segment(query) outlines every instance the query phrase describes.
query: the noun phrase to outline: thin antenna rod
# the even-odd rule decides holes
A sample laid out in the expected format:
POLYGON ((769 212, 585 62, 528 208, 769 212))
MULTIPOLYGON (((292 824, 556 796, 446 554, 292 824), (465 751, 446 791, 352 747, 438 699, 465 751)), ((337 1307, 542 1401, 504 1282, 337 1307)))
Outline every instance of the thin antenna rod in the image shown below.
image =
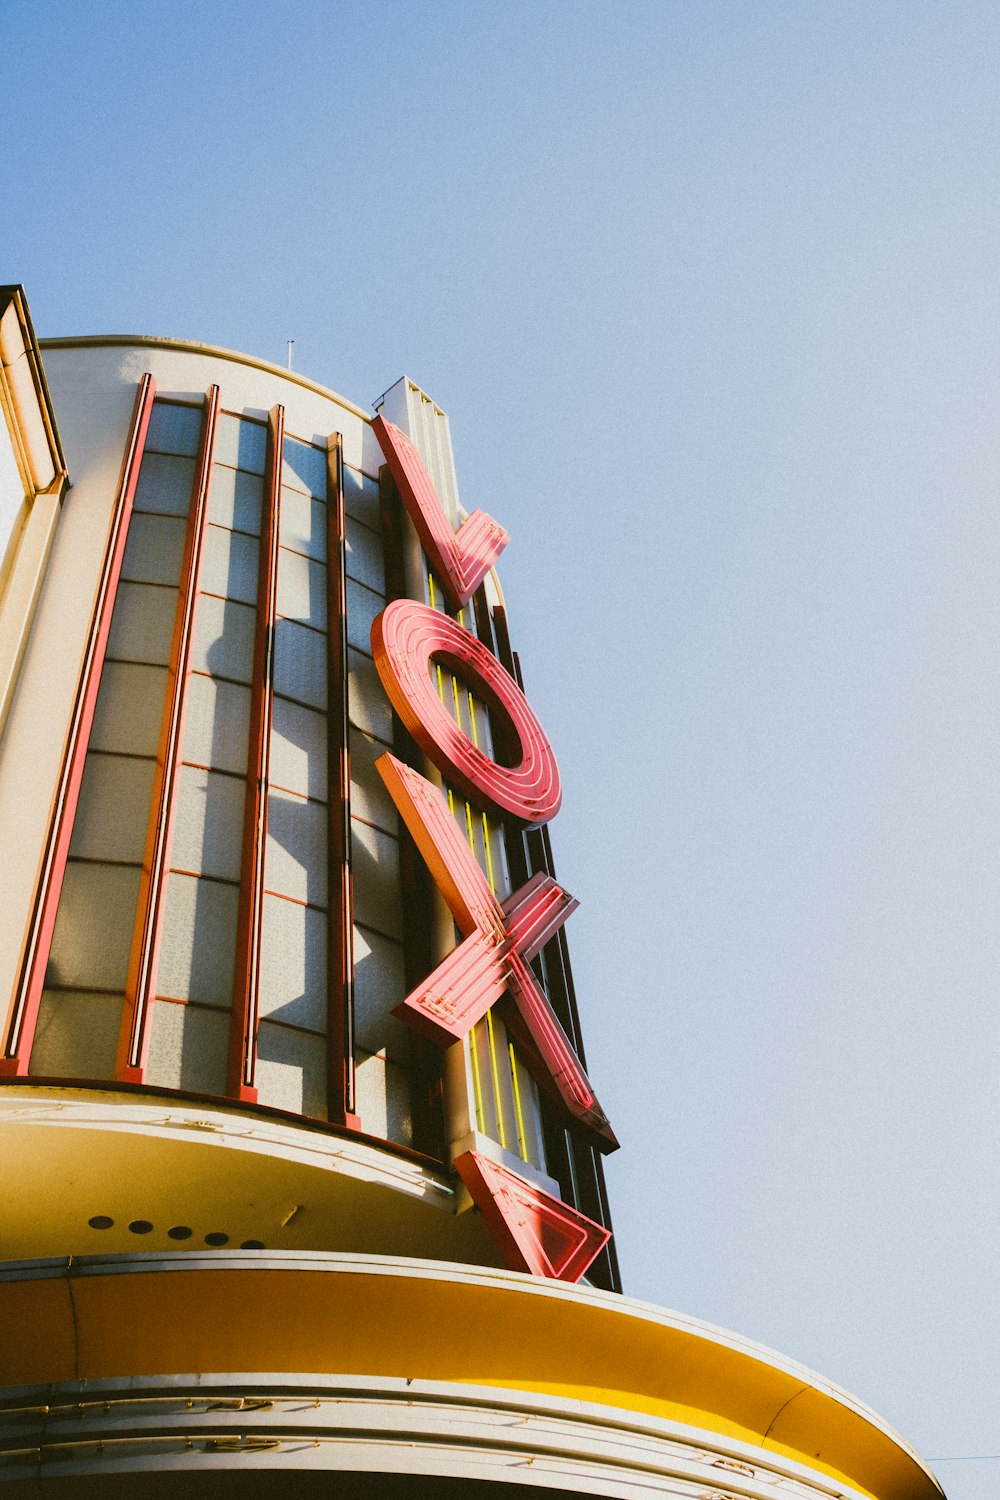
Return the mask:
POLYGON ((289 371, 292 369, 292 352, 294 343, 294 339, 289 339, 287 342, 287 367, 289 371))

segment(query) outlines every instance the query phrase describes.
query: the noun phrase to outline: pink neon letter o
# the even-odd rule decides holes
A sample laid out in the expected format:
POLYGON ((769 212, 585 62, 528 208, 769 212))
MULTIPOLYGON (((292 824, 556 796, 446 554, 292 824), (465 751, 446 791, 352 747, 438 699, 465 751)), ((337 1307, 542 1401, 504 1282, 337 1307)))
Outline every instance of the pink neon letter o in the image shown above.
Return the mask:
POLYGON ((394 708, 411 735, 448 780, 479 806, 492 805, 529 824, 542 825, 555 816, 561 804, 560 776, 551 745, 520 688, 492 654, 476 637, 448 616, 421 603, 401 598, 389 604, 372 623, 371 638, 374 658, 383 686, 394 708), (513 767, 502 766, 475 746, 443 706, 432 684, 430 670, 433 660, 454 672, 509 725, 520 748, 520 761, 513 767))

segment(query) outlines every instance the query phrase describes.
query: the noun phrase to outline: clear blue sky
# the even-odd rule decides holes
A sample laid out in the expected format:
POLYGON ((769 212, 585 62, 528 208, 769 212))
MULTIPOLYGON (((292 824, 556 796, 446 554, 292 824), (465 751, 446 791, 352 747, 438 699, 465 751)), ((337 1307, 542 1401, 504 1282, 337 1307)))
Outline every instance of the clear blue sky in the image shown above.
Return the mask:
MULTIPOLYGON (((756 1336, 847 1386, 897 1425, 926 1458, 1000 1453, 998 1153, 1000 452, 1000 10, 994 0, 659 0, 258 4, 1 3, 5 152, 3 279, 25 282, 39 334, 142 331, 219 343, 281 362, 293 336, 297 369, 366 405, 405 371, 450 412, 464 504, 489 509, 513 533, 503 573, 531 699, 556 744, 567 795, 552 831, 561 878, 583 903, 569 927, 594 1079, 624 1143, 609 1175, 627 1290, 756 1336)), ((951 1500, 994 1500, 1000 1462, 940 1464, 951 1500)))

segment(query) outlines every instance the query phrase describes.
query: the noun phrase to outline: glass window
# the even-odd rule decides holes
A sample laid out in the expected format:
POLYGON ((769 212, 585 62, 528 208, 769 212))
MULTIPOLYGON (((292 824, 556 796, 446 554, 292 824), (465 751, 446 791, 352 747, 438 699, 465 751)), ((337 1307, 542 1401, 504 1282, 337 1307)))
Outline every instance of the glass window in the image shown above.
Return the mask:
POLYGON ((135 867, 68 860, 46 974, 46 986, 124 993, 136 914, 141 870, 135 867))
POLYGON ((138 511, 186 517, 189 511, 194 481, 195 463, 192 459, 162 454, 146 453, 142 461, 133 507, 138 511))
POLYGON ((111 625, 107 653, 110 658, 165 666, 169 664, 177 604, 177 589, 131 582, 121 582, 117 593, 111 625))
POLYGON ((106 660, 103 669, 89 748, 147 757, 157 755, 168 673, 165 668, 106 660))
POLYGON ((145 851, 155 764, 153 759, 91 752, 87 755, 70 850, 70 857, 141 865, 145 851))
POLYGON ((198 455, 202 427, 203 407, 182 405, 154 400, 145 446, 146 450, 194 457, 198 455))

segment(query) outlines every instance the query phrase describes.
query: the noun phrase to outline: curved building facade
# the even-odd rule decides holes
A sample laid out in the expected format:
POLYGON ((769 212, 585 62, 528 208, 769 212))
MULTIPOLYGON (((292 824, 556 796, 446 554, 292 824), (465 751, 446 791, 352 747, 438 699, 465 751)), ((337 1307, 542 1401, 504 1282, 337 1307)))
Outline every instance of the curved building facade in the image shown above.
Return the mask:
POLYGON ((745 1341, 622 1297, 601 1162, 617 1143, 585 1064, 564 928, 576 904, 556 879, 547 828, 561 805, 557 759, 523 689, 495 566, 508 537, 489 515, 461 511, 446 415, 407 378, 380 397, 374 415, 292 373, 223 350, 143 337, 34 341, 22 295, 3 390, 13 392, 18 358, 36 376, 3 406, 24 495, 0 575, 0 811, 6 881, 0 920, 0 987, 9 998, 0 1052, 4 1209, 0 1230, 0 1478, 13 1494, 161 1493, 323 1494, 862 1495, 888 1500, 941 1494, 927 1468, 871 1413, 809 1373, 745 1341), (47 484, 26 483, 28 436, 47 484))

